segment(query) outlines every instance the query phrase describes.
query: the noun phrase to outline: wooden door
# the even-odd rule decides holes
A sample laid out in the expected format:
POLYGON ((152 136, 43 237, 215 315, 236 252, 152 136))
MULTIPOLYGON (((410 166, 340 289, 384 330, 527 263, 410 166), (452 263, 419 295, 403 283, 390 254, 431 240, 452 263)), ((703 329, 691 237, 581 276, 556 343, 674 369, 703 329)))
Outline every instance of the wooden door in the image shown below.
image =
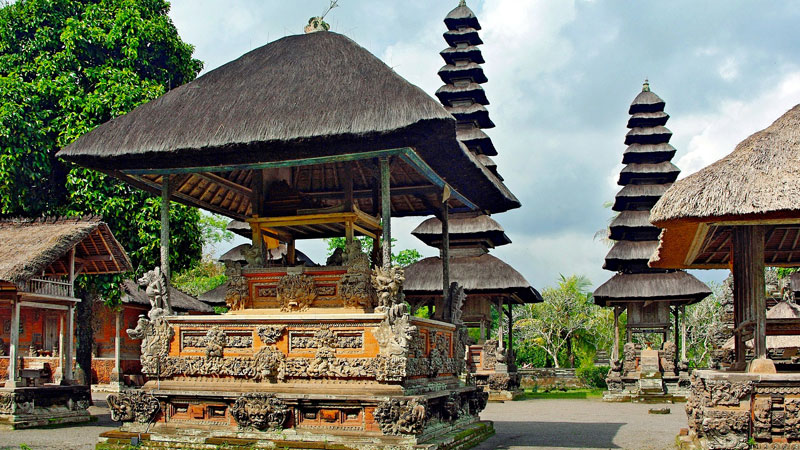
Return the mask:
POLYGON ((44 333, 44 344, 43 349, 48 351, 58 347, 59 341, 59 317, 55 315, 48 315, 45 320, 44 333))

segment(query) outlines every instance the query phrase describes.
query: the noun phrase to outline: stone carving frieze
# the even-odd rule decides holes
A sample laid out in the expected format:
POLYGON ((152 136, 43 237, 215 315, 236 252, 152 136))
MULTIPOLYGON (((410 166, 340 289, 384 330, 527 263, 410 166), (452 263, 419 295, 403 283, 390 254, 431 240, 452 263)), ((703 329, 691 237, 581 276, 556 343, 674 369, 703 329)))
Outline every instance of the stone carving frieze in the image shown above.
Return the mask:
POLYGON ((427 419, 426 402, 420 398, 402 399, 396 398, 392 398, 387 401, 380 403, 375 410, 374 416, 384 434, 392 435, 409 434, 419 434, 425 427, 427 419))
POLYGON ((285 355, 281 352, 273 347, 262 347, 254 356, 252 362, 252 367, 254 371, 254 377, 258 380, 269 378, 275 378, 281 381, 285 380, 286 370, 285 355))
POLYGON ((635 344, 629 342, 624 345, 623 350, 623 365, 622 369, 624 374, 626 375, 632 372, 636 372, 637 368, 636 358, 638 353, 636 349, 635 344))
POLYGON ((223 352, 226 342, 226 335, 224 331, 218 327, 214 326, 208 330, 205 339, 206 343, 205 352, 207 358, 223 358, 223 352))
POLYGON ((236 262, 226 262, 226 274, 228 282, 228 286, 226 290, 226 303, 231 311, 235 311, 244 309, 250 304, 250 298, 247 283, 245 278, 242 274, 242 268, 240 263, 236 262))
POLYGON ((800 398, 794 398, 792 399, 785 399, 784 404, 784 428, 786 431, 786 437, 796 439, 800 438, 800 398))
POLYGON ((749 430, 749 411, 723 410, 707 410, 702 425, 703 435, 707 438, 709 450, 747 450, 749 447, 747 435, 749 430))
POLYGON ((266 344, 273 344, 277 342, 283 334, 287 327, 283 325, 266 325, 264 326, 259 326, 257 329, 257 333, 260 339, 266 344))
MULTIPOLYGON (((253 339, 252 335, 238 334, 229 334, 226 332, 224 348, 252 348, 253 344, 253 339)), ((184 334, 182 337, 182 348, 206 348, 207 344, 207 340, 206 335, 192 334, 184 334)))
POLYGON ((292 312, 303 311, 309 308, 317 295, 312 277, 302 274, 288 274, 280 278, 277 287, 277 298, 281 305, 281 311, 288 312, 292 312))
POLYGON ((405 278, 403 269, 398 266, 393 266, 387 269, 376 266, 372 275, 372 283, 378 298, 376 311, 381 312, 389 312, 392 308, 403 304, 405 298, 402 289, 405 278))
POLYGON ((771 437, 772 421, 772 401, 771 397, 760 397, 753 401, 753 437, 760 439, 768 439, 771 437))
POLYGON ((250 393, 242 395, 238 398, 230 409, 230 413, 236 421, 239 427, 243 429, 253 429, 261 431, 271 431, 282 430, 290 413, 289 409, 284 402, 273 394, 261 393, 250 393))
POLYGON ((496 354, 498 347, 498 341, 495 339, 489 339, 484 342, 482 350, 483 357, 482 364, 482 368, 485 370, 494 370, 497 362, 496 358, 496 354))
POLYGON ((441 333, 437 333, 431 337, 431 348, 429 354, 429 370, 432 376, 435 376, 439 373, 448 373, 443 370, 445 367, 445 361, 449 356, 449 350, 445 336, 441 333))
POLYGON ((462 396, 457 393, 450 393, 443 402, 442 415, 444 420, 455 421, 465 413, 468 413, 469 405, 462 405, 462 396), (467 411, 463 411, 466 407, 467 411))
POLYGON ((141 349, 141 353, 142 373, 154 375, 158 373, 158 368, 162 361, 167 359, 169 349, 169 345, 174 335, 174 331, 165 318, 165 312, 161 309, 151 310, 149 314, 149 319, 142 316, 139 317, 136 328, 125 330, 130 338, 136 340, 142 340, 141 349))
POLYGON ((753 390, 753 381, 740 381, 734 382, 726 380, 708 380, 705 384, 707 389, 710 393, 710 406, 738 406, 743 398, 751 394, 753 390))
POLYGON ((111 394, 106 398, 110 409, 111 417, 112 421, 130 422, 135 420, 140 423, 147 423, 153 420, 160 407, 158 400, 149 393, 139 390, 121 392, 117 394, 111 394))
POLYGON ((362 251, 360 241, 355 240, 344 249, 342 261, 347 268, 347 272, 340 278, 338 292, 343 301, 345 307, 359 308, 358 307, 370 309, 374 307, 377 300, 377 294, 372 282, 372 274, 368 255, 362 251))
POLYGON ((661 352, 661 365, 665 373, 672 374, 676 374, 676 362, 677 348, 674 342, 668 341, 663 344, 663 348, 661 352))

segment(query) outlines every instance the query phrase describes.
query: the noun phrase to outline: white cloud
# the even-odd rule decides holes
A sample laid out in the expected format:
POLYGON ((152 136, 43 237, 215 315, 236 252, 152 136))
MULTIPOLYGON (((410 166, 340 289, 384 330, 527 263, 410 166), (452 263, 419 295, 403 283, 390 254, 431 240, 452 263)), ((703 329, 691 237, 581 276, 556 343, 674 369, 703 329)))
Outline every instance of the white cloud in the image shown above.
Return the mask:
POLYGON ((720 76, 723 80, 727 81, 731 81, 737 78, 739 74, 739 64, 736 58, 732 56, 726 58, 720 66, 718 70, 720 76))
POLYGON ((721 101, 710 111, 671 119, 670 126, 676 136, 688 136, 687 153, 678 159, 677 164, 682 170, 682 177, 691 174, 732 152, 737 144, 751 134, 769 126, 776 119, 800 101, 800 70, 786 74, 772 89, 761 93, 755 97, 745 100, 738 98, 729 98, 721 101))

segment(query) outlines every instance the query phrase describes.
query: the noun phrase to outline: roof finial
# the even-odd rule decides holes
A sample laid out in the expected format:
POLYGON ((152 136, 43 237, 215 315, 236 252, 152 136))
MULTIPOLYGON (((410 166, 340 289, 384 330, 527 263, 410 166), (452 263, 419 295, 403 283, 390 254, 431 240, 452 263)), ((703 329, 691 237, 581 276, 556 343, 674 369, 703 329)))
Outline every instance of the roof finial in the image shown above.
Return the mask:
POLYGON ((338 0, 330 0, 329 6, 324 13, 320 16, 311 17, 308 22, 304 29, 306 34, 321 31, 329 31, 330 27, 328 23, 324 21, 325 16, 334 8, 338 7, 338 0))
POLYGON ((459 3, 459 7, 466 7, 466 0, 460 0, 459 3))
POLYGON ((650 92, 650 89, 649 80, 646 78, 643 84, 642 92, 650 92))

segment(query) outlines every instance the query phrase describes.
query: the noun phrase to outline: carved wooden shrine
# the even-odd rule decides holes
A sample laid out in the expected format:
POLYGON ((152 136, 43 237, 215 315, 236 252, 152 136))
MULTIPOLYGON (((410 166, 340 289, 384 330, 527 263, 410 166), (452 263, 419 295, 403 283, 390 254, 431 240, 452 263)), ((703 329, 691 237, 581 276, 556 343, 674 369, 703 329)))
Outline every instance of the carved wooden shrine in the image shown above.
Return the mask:
POLYGON ((664 111, 665 102, 650 90, 649 83, 645 82, 641 93, 636 96, 629 109, 628 133, 625 139, 626 148, 622 162, 625 166, 621 172, 618 183, 622 188, 616 196, 612 209, 618 213, 610 225, 609 238, 615 242, 605 259, 604 269, 617 272, 611 279, 596 289, 593 296, 596 304, 614 308, 614 335, 619 337, 619 315, 627 310, 626 343, 620 355, 619 339, 614 339, 611 360, 611 370, 606 379, 608 389, 604 394, 604 401, 636 401, 661 402, 685 401, 688 395, 689 377, 684 341, 684 329, 679 327, 679 318, 684 314, 686 305, 699 301, 711 293, 707 286, 688 273, 678 270, 649 268, 647 264, 650 256, 657 247, 660 230, 649 222, 650 209, 677 178, 680 170, 670 162, 676 151, 669 143, 672 133, 664 126, 669 117, 664 111), (645 342, 634 343, 634 334, 656 333, 661 335, 662 345, 654 349, 645 342))
POLYGON ((688 435, 682 439, 683 447, 699 446, 705 449, 745 449, 750 448, 781 449, 800 448, 800 375, 792 365, 775 365, 767 353, 767 336, 800 335, 800 319, 794 316, 771 319, 766 318, 764 266, 797 267, 800 209, 796 200, 800 194, 800 184, 797 180, 800 120, 800 105, 796 105, 767 128, 752 135, 737 145, 733 152, 713 164, 674 184, 654 207, 651 216, 653 223, 663 229, 658 250, 651 259, 650 266, 660 268, 731 268, 733 276, 734 362, 727 371, 699 370, 692 374, 691 392, 686 408, 689 420, 688 435), (753 340, 752 359, 748 359, 745 342, 753 340))
MULTIPOLYGON (((231 312, 213 316, 173 316, 156 307, 130 333, 142 339, 142 367, 149 380, 142 390, 109 398, 115 419, 125 421, 120 431, 103 434, 106 445, 123 447, 128 438, 147 432, 144 447, 166 441, 173 447, 213 448, 224 443, 270 448, 277 444, 298 448, 461 448, 483 440, 493 429, 477 419, 488 398, 481 390, 458 380, 465 364, 465 329, 461 320, 463 291, 443 276, 448 289, 442 318, 431 320, 412 317, 404 301, 402 269, 390 265, 391 217, 477 210, 501 212, 520 205, 500 180, 456 141, 456 122, 444 108, 351 40, 332 31, 285 37, 255 50, 81 137, 59 155, 90 167, 101 168, 134 185, 162 194, 165 209, 171 200, 215 211, 251 224, 253 240, 247 266, 231 263, 226 296, 231 312), (295 240, 345 236, 347 245, 340 264, 309 268, 295 262, 295 240), (288 264, 263 267, 266 237, 286 243, 288 264), (354 235, 381 237, 382 245, 362 250, 354 235)), ((162 220, 162 256, 168 252, 168 222, 162 220)), ((162 257, 162 272, 169 278, 168 262, 162 257)))

